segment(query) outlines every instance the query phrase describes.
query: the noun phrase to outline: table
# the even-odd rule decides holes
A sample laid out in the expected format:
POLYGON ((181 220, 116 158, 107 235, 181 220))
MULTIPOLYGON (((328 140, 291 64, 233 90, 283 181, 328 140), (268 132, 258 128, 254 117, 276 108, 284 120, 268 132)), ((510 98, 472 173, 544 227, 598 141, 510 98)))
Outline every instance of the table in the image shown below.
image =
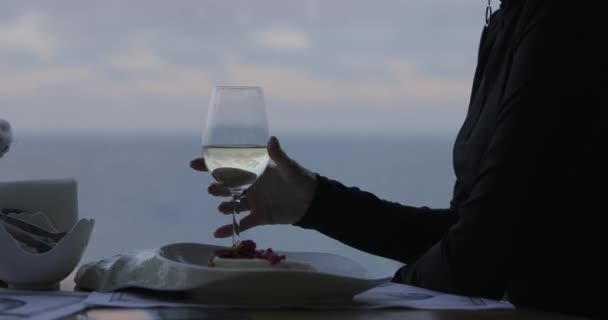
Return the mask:
MULTIPOLYGON (((65 318, 64 320, 84 320, 88 319, 103 320, 171 320, 212 319, 241 320, 249 319, 254 320, 281 320, 285 319, 302 320, 313 319, 344 320, 348 319, 357 320, 378 319, 439 320, 483 320, 487 319, 504 320, 516 319, 521 320, 547 320, 551 319, 566 320, 579 320, 584 318, 535 310, 522 310, 468 311, 441 311, 419 310, 370 310, 340 311, 316 311, 300 310, 280 311, 218 310, 184 309, 174 309, 160 308, 158 309, 91 309, 76 315, 65 318)), ((61 290, 74 291, 74 273, 61 283, 61 290)))
POLYGON ((103 320, 150 320, 163 319, 170 320, 213 319, 239 320, 243 319, 260 320, 282 320, 286 319, 297 320, 317 319, 340 320, 394 319, 421 320, 483 320, 487 319, 504 320, 518 319, 525 320, 547 320, 551 319, 566 320, 583 319, 563 315, 540 312, 528 311, 422 311, 407 310, 393 311, 386 310, 380 311, 333 311, 329 312, 311 311, 257 311, 253 312, 239 311, 228 314, 209 313, 199 310, 184 311, 158 310, 128 310, 92 310, 85 312, 81 315, 66 318, 65 320, 84 320, 86 315, 88 319, 103 320), (159 319, 158 314, 167 317, 159 319))

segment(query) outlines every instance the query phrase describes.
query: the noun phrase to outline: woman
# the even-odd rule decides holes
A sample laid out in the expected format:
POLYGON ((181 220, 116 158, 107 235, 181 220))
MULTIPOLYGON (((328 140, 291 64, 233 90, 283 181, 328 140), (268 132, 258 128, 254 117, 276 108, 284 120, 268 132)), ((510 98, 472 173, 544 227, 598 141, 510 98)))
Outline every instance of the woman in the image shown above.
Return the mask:
MULTIPOLYGON (((314 229, 347 244, 370 253, 401 261, 408 264, 396 273, 394 281, 452 293, 500 299, 505 296, 516 305, 593 315, 600 312, 600 289, 608 285, 606 280, 607 240, 602 217, 605 212, 604 191, 599 188, 608 178, 605 140, 606 100, 601 96, 604 86, 594 76, 602 80, 604 67, 600 44, 605 29, 593 15, 600 11, 586 7, 580 2, 552 0, 504 0, 483 31, 468 113, 454 144, 453 163, 457 179, 449 209, 418 208, 382 200, 370 193, 351 188, 306 170, 288 157, 273 136, 268 143, 269 154, 274 163, 247 193, 244 206, 251 213, 241 220, 241 230, 264 224, 291 224, 314 229)), ((212 184, 209 188, 211 195, 226 196, 230 194, 219 184, 212 184)), ((216 231, 217 238, 231 236, 231 226, 223 226, 216 231)), ((204 159, 195 159, 190 165, 195 169, 205 171, 204 159)), ((220 212, 231 213, 230 202, 220 204, 220 212)))

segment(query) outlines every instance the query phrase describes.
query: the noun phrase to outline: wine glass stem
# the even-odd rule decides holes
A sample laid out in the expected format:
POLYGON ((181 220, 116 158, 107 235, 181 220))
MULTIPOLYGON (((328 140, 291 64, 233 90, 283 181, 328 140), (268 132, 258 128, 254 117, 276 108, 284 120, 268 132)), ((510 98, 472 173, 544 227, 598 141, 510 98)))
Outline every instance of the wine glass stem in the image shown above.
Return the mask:
POLYGON ((238 222, 236 218, 236 214, 239 213, 240 200, 241 196, 239 193, 234 193, 232 194, 233 200, 233 210, 232 215, 233 221, 232 225, 233 227, 232 238, 233 246, 235 245, 239 238, 240 234, 240 227, 238 222))

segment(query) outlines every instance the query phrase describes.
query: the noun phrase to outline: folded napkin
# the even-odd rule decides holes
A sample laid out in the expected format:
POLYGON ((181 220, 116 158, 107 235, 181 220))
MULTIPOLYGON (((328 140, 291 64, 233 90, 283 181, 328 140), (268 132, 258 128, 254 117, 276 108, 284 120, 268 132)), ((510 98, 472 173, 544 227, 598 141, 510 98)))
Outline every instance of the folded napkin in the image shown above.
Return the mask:
POLYGON ((0 223, 5 229, 20 245, 23 250, 32 253, 43 253, 52 249, 67 233, 63 232, 54 232, 45 229, 35 224, 19 217, 25 214, 29 215, 29 213, 19 212, 14 212, 18 210, 10 210, 4 209, 0 211, 0 223))
POLYGON ((78 217, 77 188, 77 182, 73 179, 47 179, 45 180, 31 180, 0 182, 0 208, 5 210, 16 209, 31 213, 40 212, 44 212, 54 227, 60 232, 68 232, 77 223, 78 217))

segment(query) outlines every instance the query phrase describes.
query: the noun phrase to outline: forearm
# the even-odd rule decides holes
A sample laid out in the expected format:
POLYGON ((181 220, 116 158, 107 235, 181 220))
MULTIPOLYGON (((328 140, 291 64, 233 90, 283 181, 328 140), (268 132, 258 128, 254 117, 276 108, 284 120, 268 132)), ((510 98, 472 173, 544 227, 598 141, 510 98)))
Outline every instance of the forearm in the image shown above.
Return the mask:
POLYGON ((358 249, 377 255, 408 263, 418 258, 435 243, 439 241, 448 228, 457 220, 456 214, 446 209, 432 209, 425 207, 417 208, 383 200, 368 192, 362 191, 357 188, 347 187, 335 181, 319 176, 319 182, 315 196, 307 213, 296 225, 306 228, 314 229, 326 235, 358 249))

